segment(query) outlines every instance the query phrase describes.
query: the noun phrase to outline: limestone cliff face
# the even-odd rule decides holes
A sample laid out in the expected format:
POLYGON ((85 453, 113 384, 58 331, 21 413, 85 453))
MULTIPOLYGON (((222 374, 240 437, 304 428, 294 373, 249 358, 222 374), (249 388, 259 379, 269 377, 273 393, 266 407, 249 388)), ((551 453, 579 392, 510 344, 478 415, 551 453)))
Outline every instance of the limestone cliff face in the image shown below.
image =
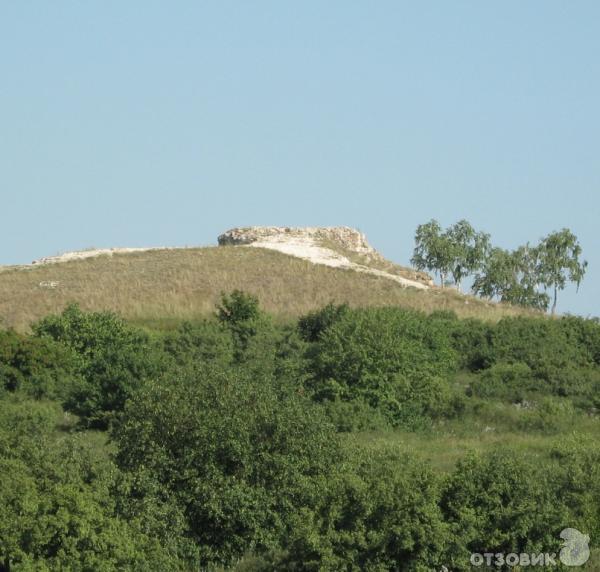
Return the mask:
POLYGON ((286 240, 302 240, 325 243, 329 242, 343 249, 361 254, 367 254, 375 256, 381 256, 368 243, 364 234, 352 228, 343 226, 335 227, 244 227, 230 229, 218 237, 218 245, 247 245, 257 242, 275 240, 279 241, 286 240))
POLYGON ((421 289, 430 287, 432 283, 431 277, 424 273, 395 265, 388 261, 369 244, 364 234, 350 227, 342 226, 338 227, 243 227, 230 229, 218 237, 218 243, 223 246, 232 245, 269 248, 316 263, 334 267, 351 269, 376 275, 390 279, 405 285, 421 289))

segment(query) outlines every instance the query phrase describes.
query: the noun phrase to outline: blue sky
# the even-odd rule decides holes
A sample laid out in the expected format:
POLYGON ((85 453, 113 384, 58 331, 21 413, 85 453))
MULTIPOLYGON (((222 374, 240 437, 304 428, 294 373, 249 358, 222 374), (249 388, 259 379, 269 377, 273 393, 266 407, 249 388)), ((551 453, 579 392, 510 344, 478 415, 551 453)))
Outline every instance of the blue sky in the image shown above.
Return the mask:
POLYGON ((23 2, 0 3, 0 264, 20 263, 57 252, 91 247, 213 244, 221 231, 240 225, 346 225, 359 227, 385 256, 404 264, 410 259, 415 226, 434 217, 446 225, 464 217, 490 234, 499 246, 511 248, 567 226, 578 235, 590 267, 578 295, 572 287, 559 298, 559 311, 599 316, 600 242, 597 230, 600 208, 600 3, 593 1, 315 2, 174 1, 23 2))

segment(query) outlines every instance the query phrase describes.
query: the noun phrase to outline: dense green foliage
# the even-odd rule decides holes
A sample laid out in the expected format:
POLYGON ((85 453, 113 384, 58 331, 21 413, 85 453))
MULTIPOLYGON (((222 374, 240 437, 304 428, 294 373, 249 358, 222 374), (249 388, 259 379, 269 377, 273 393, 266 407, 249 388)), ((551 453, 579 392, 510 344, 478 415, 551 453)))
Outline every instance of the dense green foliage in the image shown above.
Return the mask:
POLYGON ((249 550, 263 550, 275 547, 289 532, 293 515, 303 506, 312 504, 316 495, 310 482, 322 478, 339 459, 340 454, 333 431, 320 411, 288 389, 284 392, 268 379, 247 379, 242 376, 197 372, 194 376, 174 379, 167 385, 153 384, 133 399, 126 410, 124 420, 114 433, 118 464, 146 486, 153 480, 185 516, 188 536, 200 547, 203 563, 218 562, 225 563, 249 550))
POLYGON ((140 514, 127 519, 119 512, 119 473, 112 463, 97 458, 73 436, 56 440, 52 438, 58 412, 56 406, 32 401, 20 402, 11 398, 0 401, 0 507, 2 515, 0 522, 0 570, 97 570, 102 571, 159 569, 164 570, 179 570, 177 553, 162 539, 147 533, 150 515, 140 514))
POLYGON ((447 406, 450 398, 450 388, 445 376, 455 369, 457 360, 449 338, 442 329, 435 327, 435 322, 416 312, 388 308, 384 309, 350 310, 340 314, 337 320, 321 333, 312 350, 311 379, 308 384, 316 399, 349 401, 360 400, 384 414, 392 424, 413 423, 425 416, 434 416, 447 406))
POLYGON ((128 397, 143 381, 159 371, 159 364, 148 335, 127 325, 123 320, 108 312, 83 313, 77 305, 71 305, 59 316, 49 316, 34 326, 35 336, 60 342, 76 354, 77 368, 80 374, 78 383, 70 387, 65 402, 65 408, 79 415, 90 424, 105 427, 112 414, 122 409, 128 397))
POLYGON ((515 305, 533 308, 539 310, 547 310, 550 298, 546 292, 539 289, 543 285, 539 259, 541 250, 527 245, 512 251, 508 251, 501 248, 492 248, 485 259, 479 272, 475 275, 472 286, 473 293, 488 299, 494 299, 515 305))
POLYGON ((67 394, 77 377, 78 370, 76 356, 71 349, 62 344, 56 343, 51 340, 24 336, 12 331, 0 331, 0 394, 4 391, 19 391, 33 398, 50 398, 59 399, 67 394))
POLYGON ((447 276, 451 275, 456 285, 460 290, 463 279, 481 268, 482 264, 486 257, 490 246, 490 237, 485 233, 476 231, 467 220, 461 220, 443 231, 437 220, 432 220, 430 222, 418 226, 415 236, 415 248, 411 261, 417 269, 430 271, 438 273, 440 277, 440 285, 444 288, 447 276))
POLYGON ((449 562, 453 569, 463 569, 471 553, 499 552, 510 553, 557 551, 559 539, 557 532, 564 528, 570 517, 568 508, 558 497, 559 485, 547 469, 505 452, 492 452, 485 458, 470 456, 460 462, 451 476, 445 482, 440 501, 441 508, 450 531, 449 562))
POLYGON ((240 291, 224 296, 213 319, 187 323, 169 332, 145 332, 108 313, 87 313, 74 306, 37 324, 29 336, 0 331, 0 570, 247 570, 372 570, 468 570, 470 553, 558 551, 559 531, 568 526, 579 528, 593 539, 600 535, 600 449, 592 437, 579 432, 561 439, 562 432, 597 426, 600 389, 600 323, 580 318, 509 318, 495 324, 459 319, 448 311, 428 315, 398 308, 360 309, 329 305, 292 323, 278 325, 261 311, 256 299, 240 291), (445 471, 438 471, 398 436, 494 432, 503 425, 524 438, 552 438, 552 448, 522 451, 516 445, 465 454, 445 471), (388 436, 384 445, 370 439, 372 433, 388 436))

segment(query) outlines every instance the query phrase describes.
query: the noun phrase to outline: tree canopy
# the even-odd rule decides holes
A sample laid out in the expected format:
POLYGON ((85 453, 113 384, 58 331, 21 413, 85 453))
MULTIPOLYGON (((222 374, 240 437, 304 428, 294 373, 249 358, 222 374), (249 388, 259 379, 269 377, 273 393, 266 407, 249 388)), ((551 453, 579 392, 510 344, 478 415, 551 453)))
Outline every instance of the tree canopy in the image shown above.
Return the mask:
POLYGON ((547 310, 550 303, 549 289, 553 293, 551 312, 556 313, 558 291, 564 289, 569 281, 579 286, 587 271, 587 261, 581 259, 582 249, 576 236, 567 228, 549 234, 536 245, 527 244, 510 251, 492 245, 489 234, 476 231, 468 221, 461 220, 444 230, 439 223, 434 219, 418 226, 415 235, 415 248, 411 262, 418 269, 433 272, 439 276, 441 288, 445 286, 447 278, 450 274, 459 291, 465 278, 473 276, 471 290, 475 294, 492 300, 534 308, 540 310, 547 310))

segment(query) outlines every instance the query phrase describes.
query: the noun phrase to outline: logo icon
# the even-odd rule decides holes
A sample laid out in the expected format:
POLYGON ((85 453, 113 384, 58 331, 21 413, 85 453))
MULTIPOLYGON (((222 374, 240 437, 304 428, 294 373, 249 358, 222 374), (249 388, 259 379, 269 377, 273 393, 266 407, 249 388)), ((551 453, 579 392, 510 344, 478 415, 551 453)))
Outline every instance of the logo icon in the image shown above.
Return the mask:
POLYGON ((567 566, 581 566, 586 563, 590 556, 589 543, 590 537, 573 528, 566 528, 560 532, 560 537, 563 539, 562 548, 559 555, 560 561, 567 566))

